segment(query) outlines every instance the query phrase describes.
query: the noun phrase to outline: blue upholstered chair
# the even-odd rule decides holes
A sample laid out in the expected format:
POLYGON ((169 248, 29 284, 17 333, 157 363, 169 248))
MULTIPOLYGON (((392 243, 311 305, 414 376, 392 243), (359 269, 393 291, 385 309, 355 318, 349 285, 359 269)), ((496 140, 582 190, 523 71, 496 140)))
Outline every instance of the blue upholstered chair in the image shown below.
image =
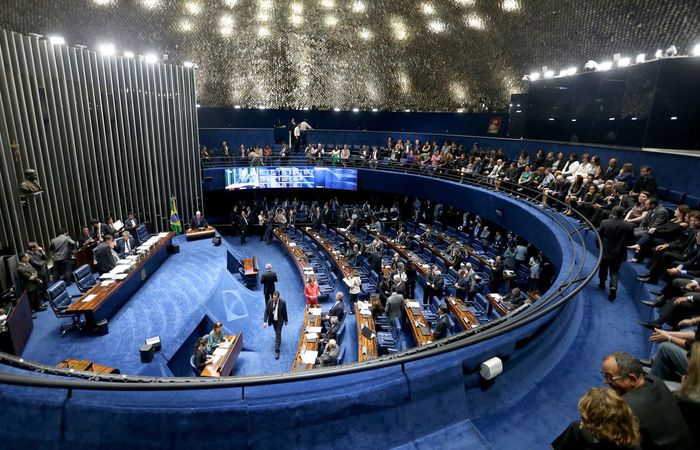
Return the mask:
POLYGON ((73 277, 77 286, 81 293, 85 293, 97 283, 97 280, 94 276, 89 265, 85 264, 73 271, 73 277))
POLYGON ((80 322, 80 313, 72 312, 68 312, 67 309, 72 303, 72 299, 66 289, 66 285, 65 281, 59 281, 50 287, 47 291, 48 301, 50 306, 57 318, 71 318, 72 322, 67 325, 62 325, 60 329, 61 335, 65 335, 68 330, 75 328, 82 329, 82 325, 80 322))

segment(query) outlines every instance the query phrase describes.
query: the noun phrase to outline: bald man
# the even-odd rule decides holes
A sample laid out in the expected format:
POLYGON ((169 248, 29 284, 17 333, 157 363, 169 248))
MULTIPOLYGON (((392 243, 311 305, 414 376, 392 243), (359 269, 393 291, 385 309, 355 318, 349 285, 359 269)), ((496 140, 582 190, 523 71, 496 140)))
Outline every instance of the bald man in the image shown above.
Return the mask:
POLYGON ((261 276, 260 282, 264 289, 264 298, 266 306, 275 291, 275 283, 278 281, 276 273, 272 270, 272 266, 268 263, 265 267, 265 272, 261 276))

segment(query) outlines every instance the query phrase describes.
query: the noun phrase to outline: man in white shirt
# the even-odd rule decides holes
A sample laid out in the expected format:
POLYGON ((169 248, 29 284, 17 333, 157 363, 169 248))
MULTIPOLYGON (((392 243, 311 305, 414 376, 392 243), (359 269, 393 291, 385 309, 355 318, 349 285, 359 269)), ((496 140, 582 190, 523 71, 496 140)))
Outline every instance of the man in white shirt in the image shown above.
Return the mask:
POLYGON ((303 145, 307 143, 307 131, 313 129, 308 123, 305 117, 299 124, 298 126, 300 133, 300 137, 303 145))

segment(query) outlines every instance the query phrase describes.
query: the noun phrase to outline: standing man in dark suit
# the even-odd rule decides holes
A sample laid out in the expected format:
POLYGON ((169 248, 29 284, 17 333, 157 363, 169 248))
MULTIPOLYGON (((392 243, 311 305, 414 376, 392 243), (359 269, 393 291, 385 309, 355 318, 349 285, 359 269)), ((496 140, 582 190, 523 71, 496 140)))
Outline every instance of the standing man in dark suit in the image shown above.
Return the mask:
POLYGON ((275 290, 275 284, 278 280, 276 273, 272 271, 272 267, 270 263, 267 263, 265 267, 266 271, 261 275, 260 283, 264 288, 264 294, 265 306, 272 297, 275 290))
POLYGON ((263 327, 265 328, 269 325, 273 327, 275 331, 275 359, 279 359, 281 340, 282 325, 288 325, 288 319, 286 306, 286 302, 280 298, 280 293, 276 290, 273 294, 272 299, 267 303, 264 315, 264 322, 263 327))
POLYGON ((76 242, 70 237, 66 228, 58 229, 58 235, 50 241, 49 249, 52 253, 54 266, 54 281, 63 280, 69 283, 71 278, 71 275, 73 251, 76 247, 76 242))
POLYGON ((245 247, 246 244, 246 238, 248 227, 248 217, 247 210, 243 209, 240 216, 239 227, 241 236, 240 239, 240 244, 245 247))
POLYGON ((393 286, 391 295, 388 298, 386 302, 385 312, 387 319, 387 321, 390 325, 393 321, 395 317, 401 320, 403 312, 403 301, 404 299, 402 295, 396 292, 396 288, 393 286))
POLYGON ((94 259, 95 259, 98 271, 101 274, 108 272, 115 267, 119 258, 114 249, 116 245, 111 235, 106 235, 103 242, 96 247, 93 252, 94 259))
POLYGON ((615 206, 612 210, 611 217, 602 221, 598 231, 601 239, 603 256, 600 264, 599 273, 599 287, 604 290, 609 270, 610 276, 610 284, 609 301, 615 301, 619 274, 621 263, 625 261, 627 252, 627 246, 634 244, 634 225, 623 220, 625 212, 623 207, 615 206))
POLYGON ((49 277, 48 278, 47 258, 43 248, 39 246, 37 242, 29 242, 27 252, 30 256, 30 265, 37 271, 38 277, 42 282, 42 287, 41 294, 43 298, 48 285, 49 277))
POLYGON ((130 231, 135 230, 138 225, 138 221, 135 218, 135 216, 133 212, 129 212, 128 215, 127 219, 125 220, 124 225, 125 229, 130 231))
POLYGON ((447 304, 441 304, 438 309, 439 315, 436 328, 433 334, 433 342, 446 337, 449 326, 449 319, 447 315, 448 309, 447 304))
POLYGON ((42 311, 47 308, 41 304, 40 295, 43 288, 43 284, 36 270, 29 264, 30 256, 27 252, 23 254, 19 255, 19 263, 17 269, 17 271, 22 280, 23 286, 27 293, 30 304, 33 312, 42 311))
POLYGON ((337 292, 335 298, 335 303, 329 310, 323 319, 328 323, 324 324, 327 328, 327 325, 330 321, 332 317, 337 317, 340 321, 344 316, 344 304, 343 302, 344 298, 344 294, 341 292, 337 292))

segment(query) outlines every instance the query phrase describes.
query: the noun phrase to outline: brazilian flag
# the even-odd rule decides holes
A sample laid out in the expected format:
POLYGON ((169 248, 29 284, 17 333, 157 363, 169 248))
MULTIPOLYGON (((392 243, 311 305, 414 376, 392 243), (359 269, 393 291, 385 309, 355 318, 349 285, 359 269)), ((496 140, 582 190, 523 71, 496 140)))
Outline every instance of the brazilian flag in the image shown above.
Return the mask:
POLYGON ((170 224, 171 228, 176 234, 180 234, 182 232, 182 228, 181 221, 179 215, 177 211, 176 201, 176 197, 170 197, 170 224))

